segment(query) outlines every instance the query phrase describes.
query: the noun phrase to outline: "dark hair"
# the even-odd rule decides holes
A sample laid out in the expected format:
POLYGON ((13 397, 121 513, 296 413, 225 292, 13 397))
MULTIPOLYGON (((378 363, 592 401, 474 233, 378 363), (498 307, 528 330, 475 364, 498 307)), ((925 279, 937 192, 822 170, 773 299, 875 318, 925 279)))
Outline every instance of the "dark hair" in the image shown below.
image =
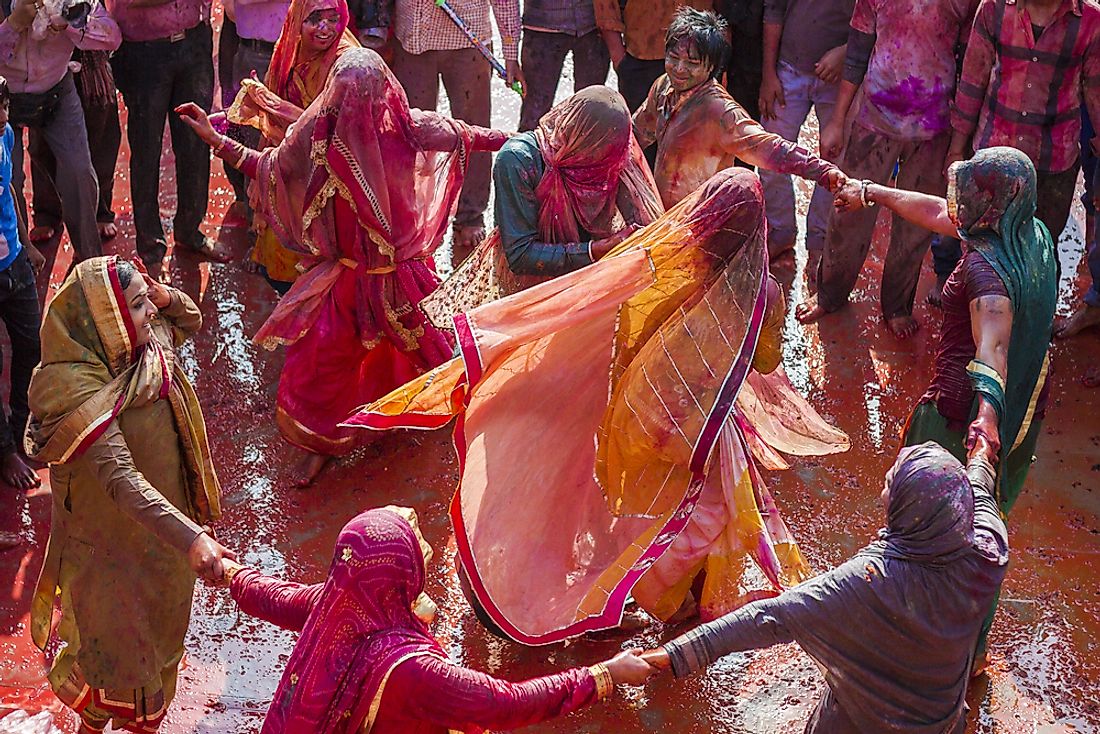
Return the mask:
POLYGON ((10 90, 6 78, 0 75, 0 104, 10 100, 10 90))
POLYGON ((134 265, 128 261, 119 259, 116 263, 116 270, 122 290, 128 289, 136 273, 136 269, 134 265))
POLYGON ((666 53, 672 50, 683 41, 688 41, 694 46, 705 63, 711 66, 711 77, 716 79, 725 71, 731 51, 731 46, 728 36, 728 24, 712 11, 702 11, 682 5, 675 13, 666 33, 665 49, 666 53))

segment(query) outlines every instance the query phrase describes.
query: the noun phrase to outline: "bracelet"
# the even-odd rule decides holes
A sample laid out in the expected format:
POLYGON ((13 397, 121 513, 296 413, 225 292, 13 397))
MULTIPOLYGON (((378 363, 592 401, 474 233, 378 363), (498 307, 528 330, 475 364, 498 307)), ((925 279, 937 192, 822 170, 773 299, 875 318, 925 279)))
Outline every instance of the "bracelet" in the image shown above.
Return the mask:
POLYGON ((228 136, 224 135, 219 135, 220 138, 216 146, 214 146, 213 151, 214 155, 220 158, 224 151, 226 145, 228 144, 229 140, 228 136))
POLYGON ((231 583, 236 574, 245 569, 247 567, 241 566, 234 566, 225 569, 223 573, 223 579, 226 584, 231 583))
POLYGON ((868 208, 875 207, 876 203, 870 200, 868 196, 868 191, 869 187, 873 182, 865 179, 860 181, 860 200, 863 207, 868 208))
POLYGON ((611 695, 614 691, 614 681, 605 663, 599 663, 589 667, 589 671, 595 680, 598 700, 602 700, 611 695))

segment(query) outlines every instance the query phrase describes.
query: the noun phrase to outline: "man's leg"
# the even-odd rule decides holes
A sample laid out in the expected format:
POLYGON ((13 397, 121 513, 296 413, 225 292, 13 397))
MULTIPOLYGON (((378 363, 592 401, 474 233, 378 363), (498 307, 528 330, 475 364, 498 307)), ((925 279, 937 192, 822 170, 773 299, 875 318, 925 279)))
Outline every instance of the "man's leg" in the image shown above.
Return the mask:
MULTIPOLYGON (((272 54, 249 45, 240 45, 234 58, 230 90, 234 98, 242 80, 249 77, 253 71, 261 79, 265 79, 272 54)), ((223 161, 223 166, 226 176, 234 190, 237 201, 247 204, 247 180, 243 173, 223 161)), ((250 148, 259 148, 261 133, 252 126, 231 125, 229 135, 250 148)))
MULTIPOLYGON (((896 215, 892 219, 891 239, 885 260, 881 290, 882 313, 891 331, 899 338, 906 338, 912 335, 919 326, 912 316, 916 288, 919 280, 921 265, 931 241, 931 232, 896 215)), ((946 191, 946 181, 943 174, 943 165, 949 141, 949 135, 941 135, 931 140, 907 144, 903 149, 897 184, 899 189, 916 191, 942 197, 946 191)))
MULTIPOLYGON (((798 319, 804 323, 811 322, 846 305, 866 259, 879 210, 875 208, 864 208, 857 211, 842 213, 834 211, 831 215, 817 278, 818 288, 816 295, 798 308, 798 319)), ((900 143, 854 123, 849 136, 841 167, 850 178, 870 180, 883 185, 890 177, 902 147, 900 143)))
POLYGON ((58 175, 54 183, 62 204, 63 218, 74 248, 75 257, 78 261, 101 255, 102 251, 96 220, 99 197, 98 185, 91 158, 83 110, 71 74, 67 74, 62 83, 61 93, 55 113, 41 132, 56 159, 58 175))
POLYGON ((662 59, 654 60, 644 60, 633 57, 628 53, 620 63, 617 70, 619 89, 632 113, 644 104, 652 85, 664 72, 664 63, 662 59))
POLYGON ((598 30, 594 30, 589 33, 575 39, 572 46, 574 82, 574 93, 590 86, 601 85, 606 83, 610 66, 610 56, 606 44, 598 30))
MULTIPOLYGON (((806 226, 806 246, 808 251, 819 254, 823 250, 830 215, 834 208, 834 198, 831 192, 819 185, 815 185, 808 212, 806 226)), ((833 118, 840 83, 829 84, 820 80, 815 75, 811 75, 813 84, 811 99, 815 113, 819 122, 819 129, 823 129, 833 118)), ((788 96, 787 105, 791 104, 788 96)))
POLYGON ((121 129, 117 103, 85 107, 85 120, 89 141, 95 141, 95 145, 90 144, 92 162, 99 188, 99 195, 96 218, 98 224, 112 224, 116 218, 113 209, 113 194, 116 168, 121 139, 121 129))
MULTIPOLYGON (((29 221, 33 222, 33 229, 55 230, 60 227, 62 220, 62 206, 53 182, 56 175, 56 162, 41 131, 31 127, 28 131, 27 144, 27 152, 30 156, 32 197, 31 215, 29 221)), ((36 234, 31 241, 43 241, 36 234)))
POLYGON ((411 54, 404 50, 400 42, 396 42, 392 70, 405 91, 410 107, 434 111, 438 108, 439 86, 439 75, 438 52, 428 52, 421 54, 411 54))
POLYGON ((5 417, 0 405, 0 454, 3 460, 3 480, 18 488, 31 488, 39 483, 37 476, 22 462, 20 449, 29 414, 28 391, 32 373, 41 357, 39 335, 41 315, 34 273, 25 252, 20 254, 8 269, 0 274, 0 317, 4 322, 11 343, 10 420, 5 417))
POLYGON ((124 42, 112 59, 116 82, 125 102, 128 114, 126 130, 130 151, 130 182, 135 225, 137 232, 137 252, 147 265, 160 265, 166 253, 166 246, 160 214, 160 162, 164 127, 171 103, 172 79, 168 72, 149 74, 149 69, 164 69, 171 59, 168 45, 124 42))
POLYGON ((186 102, 194 102, 207 111, 212 106, 214 81, 212 29, 205 25, 196 30, 189 31, 186 39, 177 44, 175 64, 169 73, 174 75, 168 118, 174 155, 177 191, 177 210, 174 220, 174 236, 176 243, 197 250, 204 249, 207 243, 199 228, 207 212, 210 178, 211 154, 208 146, 172 110, 177 106, 186 102))
MULTIPOLYGON (((440 65, 441 77, 449 99, 453 116, 470 124, 488 127, 491 123, 490 80, 490 69, 476 49, 463 49, 454 51, 439 52, 443 61, 440 65)), ((456 247, 475 247, 484 235, 484 213, 488 205, 491 181, 491 154, 487 152, 472 153, 460 196, 454 222, 456 247)))
POLYGON ((1050 232, 1056 248, 1068 221, 1073 201, 1080 164, 1076 163, 1066 171, 1058 173, 1037 173, 1038 191, 1036 217, 1045 224, 1050 232))
MULTIPOLYGON (((766 214, 768 225, 768 246, 770 258, 775 258, 793 248, 797 235, 795 216, 795 199, 790 175, 760 169, 759 174, 763 188, 766 214)), ((785 98, 785 106, 775 108, 775 117, 762 122, 764 128, 769 132, 777 134, 790 141, 796 141, 811 106, 810 92, 813 85, 812 74, 807 74, 785 64, 780 64, 778 74, 785 98)))
POLYGON ((524 30, 522 47, 521 64, 527 84, 526 93, 522 101, 518 129, 523 132, 535 129, 539 120, 552 106, 561 75, 565 57, 568 52, 571 39, 567 34, 528 30, 524 30))

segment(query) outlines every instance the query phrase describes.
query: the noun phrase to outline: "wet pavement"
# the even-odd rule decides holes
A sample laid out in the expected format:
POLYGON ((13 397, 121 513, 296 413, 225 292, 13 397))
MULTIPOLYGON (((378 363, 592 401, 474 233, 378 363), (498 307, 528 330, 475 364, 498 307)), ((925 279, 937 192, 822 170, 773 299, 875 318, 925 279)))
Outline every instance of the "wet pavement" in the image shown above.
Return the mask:
MULTIPOLYGON (((287 479, 296 452, 280 440, 273 421, 273 400, 283 355, 257 348, 250 339, 273 307, 274 295, 260 277, 246 272, 244 230, 227 227, 222 238, 238 258, 229 265, 212 265, 182 254, 173 265, 173 279, 202 305, 205 327, 180 353, 203 404, 224 494, 225 515, 217 529, 220 541, 241 553, 242 561, 278 576, 310 583, 323 579, 339 527, 362 509, 393 503, 416 507, 428 541, 437 549, 428 589, 441 608, 435 632, 456 661, 516 680, 607 658, 622 647, 655 645, 675 632, 656 625, 642 633, 533 649, 500 641, 480 628, 458 590, 452 567, 454 544, 445 513, 458 473, 449 431, 387 434, 368 449, 331 467, 307 492, 291 488, 287 479)), ((1084 389, 1079 382, 1086 369, 1100 363, 1100 333, 1096 330, 1054 348, 1052 402, 1027 486, 1010 520, 1013 560, 990 645, 995 662, 990 676, 971 695, 971 732, 1100 732, 1100 389, 1084 389)), ((853 450, 845 455, 795 462, 792 470, 766 476, 778 503, 810 563, 821 571, 844 560, 869 540, 882 521, 877 499, 883 476, 898 448, 902 423, 930 377, 932 327, 939 314, 921 302, 916 313, 926 326, 911 342, 896 342, 877 319, 883 228, 850 309, 805 328, 788 316, 784 362, 794 382, 819 410, 852 436, 853 450)), ((727 657, 700 675, 678 683, 665 676, 567 718, 527 729, 534 732, 799 733, 823 681, 813 663, 794 645, 727 657)), ((162 732, 257 732, 295 636, 238 614, 226 591, 199 586, 177 696, 162 732)), ((23 547, 0 555, 0 626, 0 732, 75 732, 75 717, 60 707, 44 684, 45 660, 30 642, 26 615, 48 535, 50 501, 47 471, 43 488, 24 494, 0 487, 0 530, 19 530, 27 538, 23 547)), ((1081 242, 1079 208, 1063 242, 1062 311, 1076 300, 1081 242)), ((132 254, 133 238, 126 165, 121 161, 116 192, 121 234, 107 249, 132 254)), ((789 313, 805 297, 805 251, 778 265, 775 273, 788 287, 789 313)), ((207 231, 217 234, 231 194, 217 162, 207 231)), ((518 117, 518 100, 498 86, 496 123, 509 128, 518 117)), ((56 289, 70 258, 67 241, 45 250, 53 265, 49 289, 56 289)), ((164 191, 161 203, 170 223, 174 192, 164 191)), ((170 154, 165 154, 165 189, 172 189, 170 154)), ((922 300, 932 282, 927 272, 917 296, 922 300)), ((804 213, 807 190, 798 187, 804 213)))

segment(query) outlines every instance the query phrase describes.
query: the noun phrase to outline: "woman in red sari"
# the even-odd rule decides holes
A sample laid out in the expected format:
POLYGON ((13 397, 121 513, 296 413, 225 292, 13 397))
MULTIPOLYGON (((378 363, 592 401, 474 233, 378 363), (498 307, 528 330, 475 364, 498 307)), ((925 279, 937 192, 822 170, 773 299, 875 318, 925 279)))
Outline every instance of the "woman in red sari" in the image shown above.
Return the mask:
POLYGON ((349 734, 353 732, 423 734, 513 729, 565 714, 612 694, 615 683, 641 684, 653 670, 631 650, 590 668, 576 668, 519 683, 510 683, 453 664, 413 609, 424 590, 426 561, 431 551, 415 529, 415 513, 402 507, 367 510, 346 525, 338 537, 327 581, 312 586, 282 581, 230 562, 226 572, 233 598, 244 612, 301 633, 270 707, 260 734, 349 734))
POLYGON ((356 409, 452 357, 452 338, 427 321, 417 304, 440 283, 430 257, 442 238, 456 202, 471 151, 500 149, 507 134, 470 126, 435 113, 409 109, 403 89, 377 54, 364 48, 346 51, 336 63, 323 93, 291 128, 281 145, 258 153, 215 132, 202 109, 188 103, 177 110, 218 155, 253 178, 252 202, 281 240, 300 249, 304 271, 256 335, 256 342, 268 348, 289 345, 277 395, 277 422, 285 439, 307 452, 296 477, 297 486, 310 485, 331 457, 344 455, 363 444, 365 432, 337 425, 356 409))

